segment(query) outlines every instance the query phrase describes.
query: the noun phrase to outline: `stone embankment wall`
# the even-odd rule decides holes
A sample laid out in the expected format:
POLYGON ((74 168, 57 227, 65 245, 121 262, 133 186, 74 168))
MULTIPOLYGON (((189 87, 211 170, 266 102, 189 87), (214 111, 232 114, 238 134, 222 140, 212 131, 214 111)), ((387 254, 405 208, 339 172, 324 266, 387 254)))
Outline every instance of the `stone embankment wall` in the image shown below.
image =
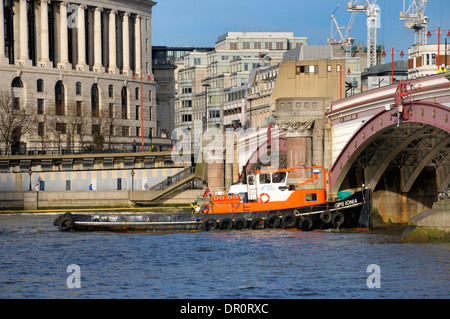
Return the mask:
POLYGON ((401 242, 405 243, 432 242, 436 241, 443 242, 450 242, 450 198, 436 202, 431 209, 417 215, 410 219, 409 224, 407 228, 402 235, 401 242))
MULTIPOLYGON (((130 200, 130 192, 140 193, 139 195, 142 199, 149 198, 153 196, 152 192, 158 191, 132 191, 122 190, 120 191, 30 191, 0 192, 0 210, 24 210, 74 208, 81 208, 122 207, 127 208, 135 206, 130 200)), ((169 197, 161 201, 161 204, 188 204, 203 194, 204 190, 186 190, 169 197)))

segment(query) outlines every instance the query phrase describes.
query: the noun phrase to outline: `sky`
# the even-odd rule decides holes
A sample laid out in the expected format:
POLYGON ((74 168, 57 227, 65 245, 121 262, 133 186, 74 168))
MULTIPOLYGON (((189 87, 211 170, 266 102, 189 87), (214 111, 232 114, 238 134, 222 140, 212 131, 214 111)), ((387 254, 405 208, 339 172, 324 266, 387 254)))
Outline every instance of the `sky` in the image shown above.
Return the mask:
MULTIPOLYGON (((352 13, 346 11, 346 1, 334 0, 213 0, 153 0, 158 3, 152 9, 152 46, 180 46, 213 47, 219 36, 229 32, 292 32, 297 37, 307 37, 309 45, 320 44, 326 44, 330 34, 331 22, 330 15, 337 8, 335 16, 340 26, 347 26, 352 13)), ((377 44, 385 44, 386 50, 403 50, 407 56, 407 50, 414 42, 414 31, 405 27, 404 22, 399 20, 399 12, 403 10, 404 0, 377 0, 376 4, 381 8, 380 27, 377 31, 377 44)), ((429 17, 428 30, 438 30, 439 24, 442 30, 450 30, 450 0, 428 0, 425 15, 429 17)), ((357 44, 366 43, 367 39, 366 15, 358 11, 350 35, 357 44)), ((428 39, 428 43, 438 43, 437 32, 432 32, 432 37, 428 39)), ((446 32, 441 34, 441 43, 444 43, 446 32)), ((410 0, 405 0, 407 7, 410 0)), ((450 37, 448 41, 450 50, 450 37)))

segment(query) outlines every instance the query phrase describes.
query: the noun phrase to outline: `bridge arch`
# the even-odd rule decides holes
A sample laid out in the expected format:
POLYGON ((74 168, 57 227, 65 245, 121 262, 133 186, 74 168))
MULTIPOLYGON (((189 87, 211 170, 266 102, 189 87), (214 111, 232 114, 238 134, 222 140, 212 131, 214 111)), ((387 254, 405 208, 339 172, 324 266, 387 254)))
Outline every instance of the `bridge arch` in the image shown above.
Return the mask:
POLYGON ((368 187, 374 190, 378 182, 389 166, 394 166, 400 169, 401 181, 401 191, 405 193, 409 191, 419 175, 427 166, 434 168, 436 173, 437 190, 448 187, 450 179, 450 138, 449 107, 439 104, 427 102, 415 102, 404 105, 406 119, 399 120, 395 109, 383 110, 364 123, 354 134, 336 159, 330 172, 331 192, 338 192, 341 188, 350 171, 358 171, 360 176, 359 181, 368 187))

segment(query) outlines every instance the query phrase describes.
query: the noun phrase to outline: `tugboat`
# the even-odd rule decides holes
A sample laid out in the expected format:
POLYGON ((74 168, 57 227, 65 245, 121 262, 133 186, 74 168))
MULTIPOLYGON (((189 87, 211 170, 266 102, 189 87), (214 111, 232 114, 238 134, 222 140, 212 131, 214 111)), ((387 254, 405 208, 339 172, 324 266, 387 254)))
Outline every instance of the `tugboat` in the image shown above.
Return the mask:
POLYGON ((269 228, 294 228, 305 231, 333 229, 341 229, 368 230, 372 229, 372 193, 370 189, 362 189, 353 193, 347 192, 338 193, 336 198, 327 200, 326 187, 326 171, 323 167, 314 165, 309 167, 305 166, 282 169, 262 168, 243 175, 240 182, 232 184, 227 195, 204 196, 202 200, 192 203, 192 212, 121 214, 76 214, 68 213, 60 215, 52 223, 62 231, 74 230, 87 231, 147 231, 152 232, 169 231, 196 231, 260 229, 269 228), (312 171, 311 175, 301 180, 295 186, 287 183, 289 174, 296 170, 312 171), (324 185, 316 186, 321 177, 324 185))

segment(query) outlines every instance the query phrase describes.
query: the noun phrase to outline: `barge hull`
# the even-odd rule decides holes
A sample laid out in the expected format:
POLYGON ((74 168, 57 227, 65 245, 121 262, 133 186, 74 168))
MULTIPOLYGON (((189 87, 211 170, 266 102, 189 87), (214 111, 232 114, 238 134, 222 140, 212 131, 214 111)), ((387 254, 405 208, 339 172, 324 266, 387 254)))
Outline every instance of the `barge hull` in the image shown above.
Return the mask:
POLYGON ((77 231, 103 231, 126 232, 169 232, 192 231, 206 231, 218 229, 225 230, 235 229, 294 228, 308 231, 313 230, 342 229, 371 230, 372 226, 371 197, 371 190, 367 189, 356 193, 343 200, 308 206, 288 209, 239 213, 201 214, 192 214, 187 212, 171 213, 114 214, 75 214, 67 213, 58 216, 53 223, 62 231, 72 230, 77 231))

